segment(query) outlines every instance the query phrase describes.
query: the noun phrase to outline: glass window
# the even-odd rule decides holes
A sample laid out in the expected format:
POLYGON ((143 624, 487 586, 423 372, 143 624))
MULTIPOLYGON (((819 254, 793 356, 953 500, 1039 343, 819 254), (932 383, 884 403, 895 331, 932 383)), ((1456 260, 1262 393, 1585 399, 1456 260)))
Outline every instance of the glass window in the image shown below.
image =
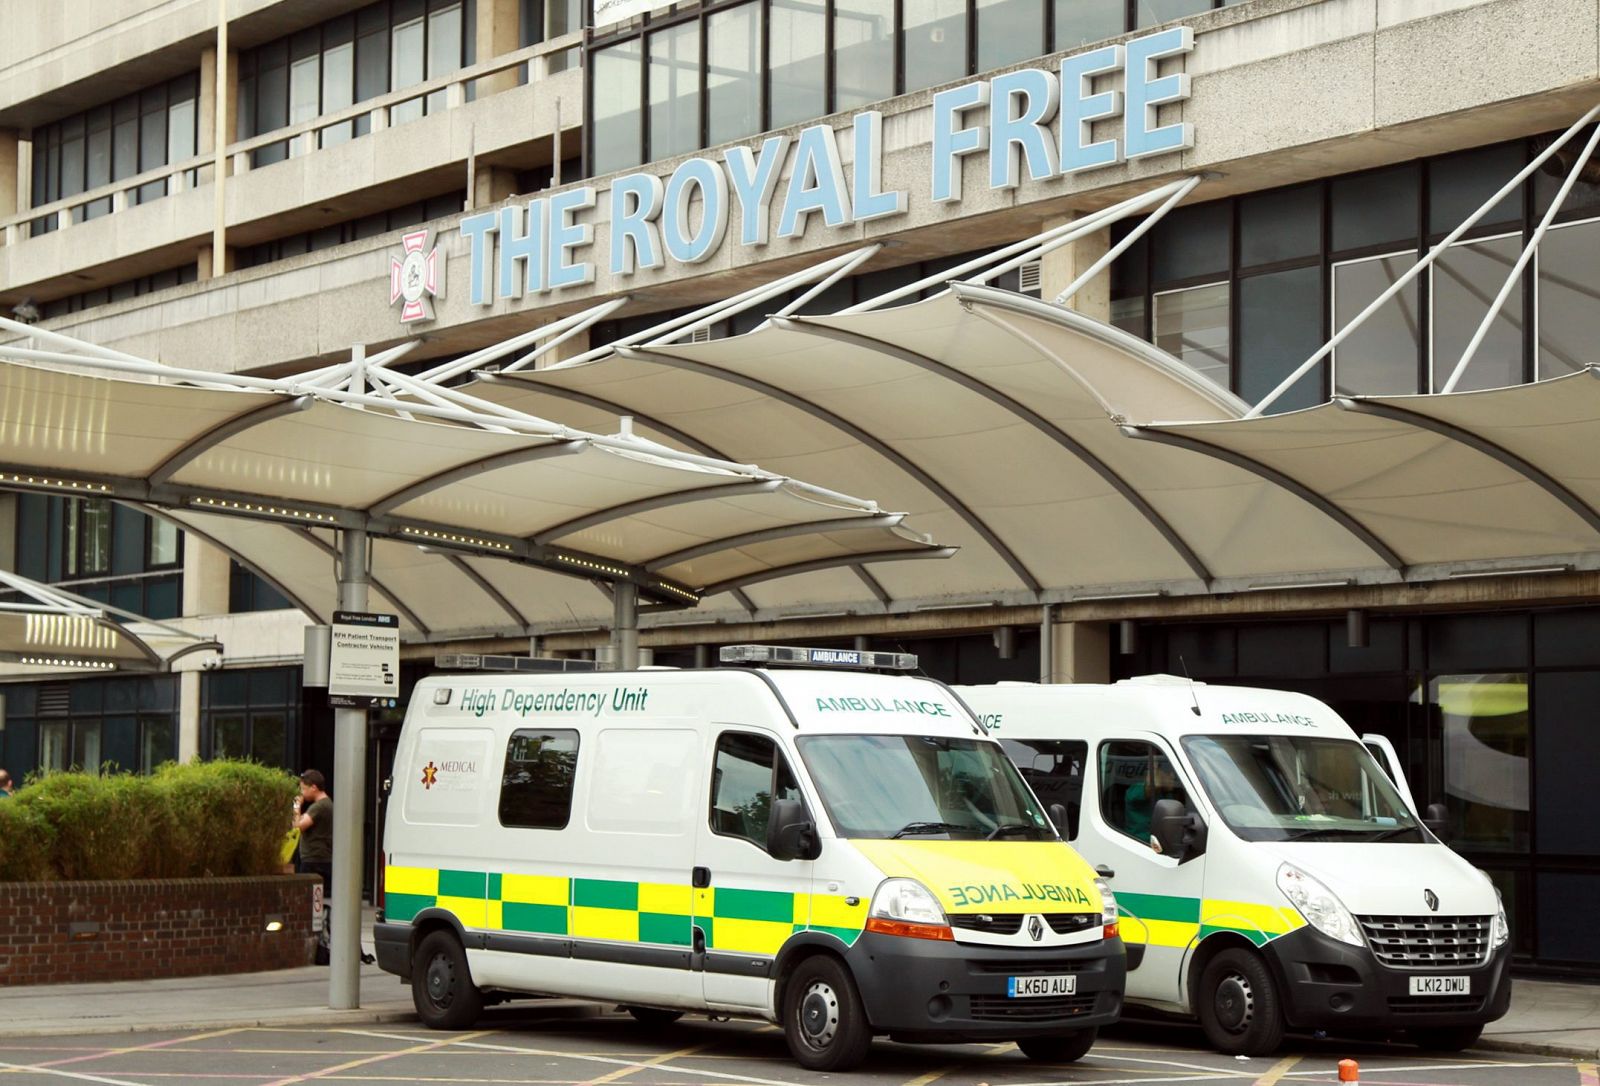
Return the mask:
MULTIPOLYGON (((111 180, 112 152, 111 111, 109 106, 104 106, 90 112, 88 119, 86 150, 86 189, 93 189, 109 184, 111 180)), ((81 217, 87 219, 110 213, 112 203, 108 197, 92 202, 81 209, 81 217)))
POLYGON ((1054 0, 1054 49, 1058 51, 1074 50, 1082 45, 1118 36, 1125 32, 1126 7, 1125 0, 1054 0))
POLYGON ((979 840, 1007 836, 1038 840, 1053 838, 1044 814, 997 743, 979 739, 894 735, 832 735, 802 737, 799 750, 839 835, 846 838, 885 839, 904 837, 937 837, 960 840, 979 840))
POLYGON ((760 69, 762 32, 761 4, 747 3, 736 8, 715 12, 707 17, 706 67, 708 143, 714 145, 752 135, 762 130, 762 83, 760 69))
POLYGON ((164 763, 175 760, 177 755, 176 732, 173 717, 169 714, 141 716, 140 721, 140 741, 139 772, 150 773, 164 763))
POLYGON ((968 74, 966 0, 919 0, 915 5, 905 5, 902 38, 904 53, 905 93, 958 80, 968 74))
POLYGON ((835 110, 850 110, 895 96, 894 0, 834 0, 835 110))
POLYGON ((211 747, 210 758, 215 759, 239 759, 247 757, 249 749, 247 743, 247 718, 242 714, 215 715, 211 722, 211 747))
POLYGON ((1417 163, 1335 179, 1330 184, 1332 243, 1334 250, 1346 250, 1413 241, 1419 228, 1419 197, 1420 175, 1417 163))
POLYGON ((988 71, 1044 55, 1044 6, 1037 0, 977 0, 976 14, 977 20, 978 71, 988 71))
MULTIPOLYGON (((178 163, 194 157, 197 153, 197 101, 193 96, 173 100, 168 111, 167 138, 167 163, 178 163)), ((187 171, 186 179, 191 188, 196 182, 197 171, 187 171)))
MULTIPOLYGON (((389 37, 383 26, 369 27, 364 20, 358 20, 358 35, 355 45, 355 101, 360 102, 380 96, 388 91, 389 51, 389 37)), ((356 118, 354 127, 356 136, 369 134, 371 124, 370 115, 356 118)))
MULTIPOLYGON (((1238 393, 1246 402, 1254 404, 1271 392, 1294 368, 1313 355, 1325 341, 1323 329, 1323 270, 1317 266, 1243 278, 1238 283, 1239 340, 1236 348, 1238 393)), ((1268 408, 1273 414, 1323 403, 1326 366, 1323 362, 1303 377, 1268 408)))
MULTIPOLYGON (((1432 270, 1432 324, 1433 391, 1442 391, 1524 247, 1521 234, 1496 239, 1456 244, 1439 257, 1432 270)), ((1454 390, 1461 391, 1501 387, 1523 382, 1523 293, 1519 286, 1513 289, 1494 319, 1487 334, 1454 390)))
POLYGON ((1230 291, 1227 282, 1155 294, 1153 301, 1153 333, 1155 346, 1176 357, 1226 390, 1229 386, 1230 370, 1229 304, 1230 291))
POLYGON ((1140 338, 1146 338, 1146 304, 1143 295, 1112 300, 1110 304, 1111 325, 1140 338))
POLYGON ((698 23, 688 22, 649 35, 648 117, 649 121, 648 152, 651 161, 700 149, 699 86, 700 49, 698 23))
POLYGON ((313 119, 319 113, 320 97, 320 36, 316 27, 296 33, 292 38, 290 47, 288 124, 292 125, 313 119))
POLYGON ((641 83, 642 42, 637 37, 593 53, 593 111, 594 115, 591 172, 597 176, 642 164, 641 83))
POLYGON ((1437 676, 1429 685, 1429 702, 1433 710, 1430 739, 1436 750, 1434 761, 1441 769, 1444 798, 1455 832, 1451 845, 1461 851, 1476 850, 1526 852, 1529 846, 1529 726, 1528 680, 1526 674, 1465 674, 1437 676))
MULTIPOLYGON (((1482 148, 1430 160, 1428 164, 1429 208, 1429 232, 1435 235, 1447 234, 1458 226, 1523 167, 1526 162, 1524 145, 1518 142, 1482 148)), ((1478 222, 1477 229, 1515 222, 1521 219, 1522 197, 1520 187, 1505 197, 1478 222)))
POLYGON ((1057 830, 1070 841, 1076 838, 1079 824, 1083 781, 1088 750, 1087 743, 1082 741, 1032 740, 1000 739, 1002 747, 1045 808, 1047 815, 1053 805, 1061 805, 1067 811, 1067 825, 1057 826, 1057 830))
POLYGON ((1189 801, 1182 783, 1166 753, 1153 743, 1138 741, 1111 741, 1100 744, 1099 753, 1099 796, 1101 817, 1113 829, 1147 845, 1152 843, 1151 823, 1155 803, 1162 799, 1175 799, 1189 807, 1189 801))
POLYGON ((1156 25, 1211 10, 1212 6, 1211 0, 1138 0, 1136 28, 1142 28, 1156 25))
POLYGON ((41 721, 39 725, 39 768, 49 771, 64 771, 71 767, 69 753, 70 725, 65 721, 41 721))
POLYGON ((578 748, 578 732, 570 730, 539 730, 519 729, 512 734, 507 747, 499 803, 499 818, 502 825, 510 827, 558 829, 565 827, 570 818, 578 748))
MULTIPOLYGON (((453 3, 430 12, 428 19, 427 64, 427 77, 431 79, 454 72, 462 67, 463 44, 463 16, 461 3, 453 3)), ((439 89, 427 97, 427 110, 431 112, 445 108, 447 91, 439 89)))
MULTIPOLYGON (((399 90, 422 82, 425 77, 425 59, 424 44, 426 36, 424 18, 420 14, 403 22, 398 22, 391 28, 391 55, 390 89, 399 90)), ((397 125, 420 118, 424 112, 424 101, 419 98, 393 106, 390 111, 390 124, 397 125)))
POLYGON ((1321 186, 1309 185, 1245 197, 1239 200, 1239 263, 1244 267, 1319 256, 1321 249, 1322 223, 1321 186))
MULTIPOLYGON (((1386 303, 1333 351, 1335 391, 1339 394, 1365 395, 1410 394, 1418 392, 1417 357, 1420 341, 1418 287, 1415 279, 1386 303)), ((1334 331, 1343 328, 1401 276, 1418 259, 1415 251, 1333 265, 1334 331)))
POLYGON ((1231 211, 1229 202, 1224 200, 1175 210, 1160 221, 1150 232, 1151 259, 1150 274, 1153 283, 1162 284, 1201 277, 1226 275, 1230 265, 1231 239, 1231 211))
POLYGON ((829 112, 826 101, 825 0, 771 0, 769 58, 771 94, 770 111, 772 128, 779 128, 824 116, 829 112))
POLYGON ((1592 221, 1551 229, 1546 235, 1536 256, 1538 272, 1538 331, 1539 343, 1537 379, 1543 379, 1571 373, 1600 361, 1600 305, 1596 305, 1600 279, 1600 222, 1592 221))
MULTIPOLYGON (((334 21, 325 33, 324 50, 322 54, 322 113, 337 113, 352 106, 355 100, 354 91, 355 45, 353 39, 353 21, 347 19, 334 21)), ((339 125, 324 129, 320 136, 321 146, 329 146, 348 141, 354 135, 353 122, 344 122, 339 125)))
POLYGON ((1600 834, 1594 833, 1591 796, 1594 768, 1600 761, 1600 671, 1542 673, 1535 679, 1538 741, 1534 753, 1541 806, 1537 828, 1538 847, 1541 852, 1591 856, 1600 854, 1600 834))
MULTIPOLYGON (((257 94, 255 134, 266 133, 286 126, 288 122, 288 71, 286 55, 282 53, 276 63, 269 63, 267 56, 263 56, 257 80, 257 94)), ((287 143, 280 142, 259 148, 252 152, 252 164, 257 167, 284 160, 288 154, 287 143)))
POLYGON ((250 758, 264 765, 286 767, 287 741, 287 728, 285 716, 280 713, 257 713, 252 716, 250 724, 250 758))
POLYGON ((718 740, 713 769, 710 808, 710 826, 716 833, 745 839, 764 849, 772 802, 776 799, 799 800, 801 796, 792 772, 770 738, 743 733, 724 733, 718 740))

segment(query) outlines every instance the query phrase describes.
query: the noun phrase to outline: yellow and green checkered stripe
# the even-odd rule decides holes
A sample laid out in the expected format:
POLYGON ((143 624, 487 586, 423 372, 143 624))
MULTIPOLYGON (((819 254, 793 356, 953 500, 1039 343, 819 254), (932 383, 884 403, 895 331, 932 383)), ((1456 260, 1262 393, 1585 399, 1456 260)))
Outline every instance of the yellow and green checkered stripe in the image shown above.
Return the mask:
POLYGON ((1121 921, 1121 934, 1124 941, 1152 946, 1182 948, 1218 932, 1234 932, 1260 946, 1305 925, 1305 921, 1294 908, 1227 900, 1135 893, 1118 891, 1116 895, 1121 921))
POLYGON ((694 928, 702 929, 707 949, 774 956, 792 935, 805 931, 827 933, 851 946, 865 926, 866 904, 837 895, 814 895, 736 888, 697 889, 684 885, 389 866, 385 873, 385 916, 390 921, 407 922, 427 908, 447 909, 469 928, 670 946, 692 946, 694 928))

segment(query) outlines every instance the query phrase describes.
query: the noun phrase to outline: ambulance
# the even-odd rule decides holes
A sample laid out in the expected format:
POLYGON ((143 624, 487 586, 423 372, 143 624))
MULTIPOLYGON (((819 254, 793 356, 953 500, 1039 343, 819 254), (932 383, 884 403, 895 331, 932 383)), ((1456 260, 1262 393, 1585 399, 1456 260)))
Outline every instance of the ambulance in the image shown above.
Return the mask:
POLYGON ((402 728, 386 819, 383 905, 374 932, 378 963, 410 984, 419 1018, 435 1029, 467 1028, 487 1002, 539 993, 619 1005, 644 1024, 662 1026, 689 1012, 758 1018, 781 1025, 794 1060, 813 1070, 842 1070, 861 1062, 875 1034, 915 1043, 1015 1042, 1029 1058, 1076 1060, 1121 1010, 1125 960, 1113 903, 1088 865, 1067 846, 1015 767, 945 685, 880 669, 915 667, 907 654, 737 645, 721 651, 728 668, 568 674, 437 674, 417 684, 402 728))
POLYGON ((1402 1036, 1427 1048, 1452 1052, 1473 1045, 1485 1024, 1506 1014, 1510 996, 1508 922, 1497 891, 1488 878, 1439 841, 1449 814, 1437 804, 1419 818, 1395 764, 1392 747, 1375 736, 1362 740, 1327 705, 1307 696, 1270 690, 1213 686, 1165 675, 1102 685, 1003 684, 955 689, 1011 756, 1042 801, 1066 812, 1060 831, 1114 888, 1127 955, 1127 999, 1132 1004, 1197 1016, 1213 1046, 1229 1054, 1259 1055, 1274 1051, 1288 1028, 1402 1036))

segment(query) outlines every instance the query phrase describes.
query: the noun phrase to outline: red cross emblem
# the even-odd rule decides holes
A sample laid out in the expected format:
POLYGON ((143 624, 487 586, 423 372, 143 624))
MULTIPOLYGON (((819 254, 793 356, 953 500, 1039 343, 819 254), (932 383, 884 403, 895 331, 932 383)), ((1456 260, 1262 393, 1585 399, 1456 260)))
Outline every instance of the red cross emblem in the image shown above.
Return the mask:
POLYGON ((437 769, 431 760, 423 770, 421 781, 427 789, 431 790, 431 788, 437 781, 437 769))

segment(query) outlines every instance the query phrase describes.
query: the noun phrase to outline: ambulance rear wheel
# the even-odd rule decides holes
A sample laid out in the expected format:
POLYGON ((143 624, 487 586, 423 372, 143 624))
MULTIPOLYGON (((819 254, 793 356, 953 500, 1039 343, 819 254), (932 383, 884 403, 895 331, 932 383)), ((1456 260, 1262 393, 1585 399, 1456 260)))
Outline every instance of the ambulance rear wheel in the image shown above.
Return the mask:
POLYGON ((1088 1053, 1096 1040, 1097 1029, 1092 1027, 1066 1033, 1020 1039, 1016 1043, 1025 1056, 1034 1061, 1052 1063, 1069 1063, 1077 1061, 1088 1053))
POLYGON ((846 967, 836 958, 820 955, 805 959, 791 974, 784 989, 783 1025, 788 1046, 794 1059, 806 1069, 824 1071, 846 1071, 858 1066, 864 1059, 871 1044, 872 1034, 860 996, 846 967))
POLYGON ((1231 1055, 1259 1056, 1274 1052, 1282 1042, 1285 1028, 1276 984, 1265 961, 1255 953, 1239 948, 1231 948, 1216 955, 1202 971, 1197 999, 1197 1009, 1206 1037, 1218 1051, 1231 1055))
POLYGON ((458 1030, 470 1027, 478 1018, 483 1008, 483 994, 472 981, 464 949, 452 932, 440 930, 427 935, 418 946, 413 961, 411 985, 415 1009, 422 1022, 430 1028, 442 1030, 458 1030))
POLYGON ((673 1024, 683 1017, 684 1012, 679 1011, 629 1005, 623 1008, 641 1025, 651 1028, 659 1028, 673 1024))

